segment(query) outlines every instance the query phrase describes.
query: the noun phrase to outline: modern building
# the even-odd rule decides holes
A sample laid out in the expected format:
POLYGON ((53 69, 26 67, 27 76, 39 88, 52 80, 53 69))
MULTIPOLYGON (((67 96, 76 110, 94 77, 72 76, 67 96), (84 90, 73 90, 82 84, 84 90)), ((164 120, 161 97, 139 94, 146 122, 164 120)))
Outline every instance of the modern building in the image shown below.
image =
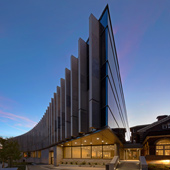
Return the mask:
POLYGON ((114 37, 110 15, 108 6, 106 6, 100 18, 98 20, 91 14, 89 18, 89 37, 87 41, 85 41, 80 38, 78 41, 78 58, 71 56, 71 69, 65 69, 65 78, 60 80, 60 87, 58 86, 50 103, 42 118, 34 128, 25 134, 16 137, 21 147, 26 161, 40 163, 47 163, 57 165, 64 161, 83 161, 85 160, 90 161, 107 162, 115 156, 113 155, 119 155, 121 159, 126 159, 124 147, 125 139, 130 139, 130 132, 128 122, 125 102, 122 85, 114 37))

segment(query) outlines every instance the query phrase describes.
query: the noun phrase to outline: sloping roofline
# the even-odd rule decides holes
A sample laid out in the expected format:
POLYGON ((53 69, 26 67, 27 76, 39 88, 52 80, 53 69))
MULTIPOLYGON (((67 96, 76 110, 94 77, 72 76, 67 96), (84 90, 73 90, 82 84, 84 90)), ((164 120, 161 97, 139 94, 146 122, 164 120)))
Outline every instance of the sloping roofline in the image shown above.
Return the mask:
POLYGON ((164 122, 170 119, 170 116, 169 116, 165 118, 160 120, 161 121, 157 121, 139 130, 136 132, 144 132, 151 128, 164 122))

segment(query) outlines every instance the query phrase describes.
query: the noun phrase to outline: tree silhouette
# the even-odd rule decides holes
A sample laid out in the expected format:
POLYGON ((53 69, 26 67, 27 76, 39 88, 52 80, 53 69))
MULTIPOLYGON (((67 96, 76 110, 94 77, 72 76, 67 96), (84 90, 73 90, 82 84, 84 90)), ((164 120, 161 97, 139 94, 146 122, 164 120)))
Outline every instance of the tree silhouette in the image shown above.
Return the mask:
POLYGON ((6 139, 2 139, 4 138, 0 137, 0 142, 2 146, 2 149, 0 149, 0 159, 2 160, 2 164, 4 167, 4 162, 8 161, 8 166, 11 167, 12 167, 13 161, 15 161, 21 159, 22 156, 20 151, 18 142, 16 141, 12 138, 6 139))

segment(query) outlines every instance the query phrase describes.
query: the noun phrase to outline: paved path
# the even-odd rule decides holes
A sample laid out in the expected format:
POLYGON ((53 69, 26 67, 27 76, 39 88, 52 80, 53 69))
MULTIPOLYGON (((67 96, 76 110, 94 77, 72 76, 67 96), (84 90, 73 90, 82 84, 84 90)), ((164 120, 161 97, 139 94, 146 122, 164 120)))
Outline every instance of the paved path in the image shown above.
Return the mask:
POLYGON ((64 166, 60 167, 55 167, 52 165, 29 165, 28 168, 28 170, 47 170, 51 169, 62 170, 105 170, 105 168, 97 168, 93 167, 95 168, 91 167, 69 167, 65 166, 64 168, 64 166))
POLYGON ((133 162, 125 161, 121 161, 119 165, 118 165, 116 170, 139 170, 139 162, 137 161, 133 162))

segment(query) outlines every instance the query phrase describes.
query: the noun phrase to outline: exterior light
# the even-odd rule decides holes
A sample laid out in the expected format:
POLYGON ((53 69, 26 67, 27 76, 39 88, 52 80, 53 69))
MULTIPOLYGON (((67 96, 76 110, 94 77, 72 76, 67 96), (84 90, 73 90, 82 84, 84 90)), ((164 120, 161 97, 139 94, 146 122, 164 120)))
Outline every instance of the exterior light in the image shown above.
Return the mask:
POLYGON ((92 144, 92 142, 89 143, 92 144))
POLYGON ((77 142, 74 143, 77 144, 77 142))
POLYGON ((61 145, 62 147, 64 146, 62 145, 61 145))
POLYGON ((83 145, 82 143, 81 145, 83 145))
POLYGON ((96 139, 99 140, 99 138, 96 139))
POLYGON ((106 144, 108 144, 107 141, 106 144))
POLYGON ((104 140, 101 141, 104 142, 104 140))
POLYGON ((86 140, 83 141, 86 142, 86 140))
POLYGON ((68 143, 67 145, 69 145, 68 143))

